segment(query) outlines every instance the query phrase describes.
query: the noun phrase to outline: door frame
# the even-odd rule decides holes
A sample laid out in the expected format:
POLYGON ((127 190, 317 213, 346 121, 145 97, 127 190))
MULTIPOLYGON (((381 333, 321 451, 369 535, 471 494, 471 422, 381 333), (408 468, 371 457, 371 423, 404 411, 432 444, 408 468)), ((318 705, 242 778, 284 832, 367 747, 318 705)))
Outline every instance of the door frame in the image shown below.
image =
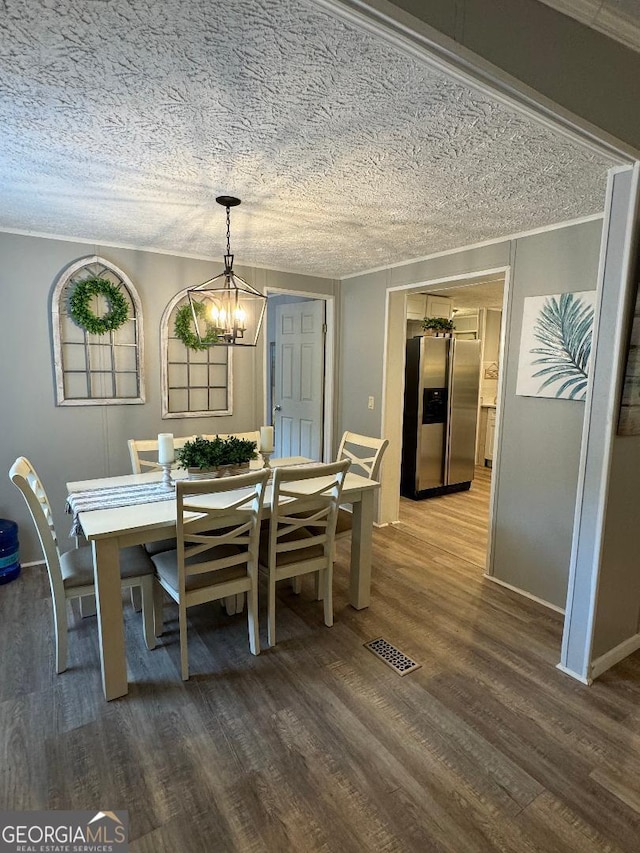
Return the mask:
POLYGON ((382 525, 397 522, 399 518, 400 490, 400 463, 402 448, 402 428, 403 414, 406 324, 406 310, 407 294, 414 292, 444 291, 451 287, 459 287, 462 280, 471 287, 491 276, 504 275, 504 285, 499 352, 500 374, 497 391, 496 412, 496 430, 491 482, 486 574, 491 577, 493 570, 493 534, 501 465, 500 456, 502 417, 502 401, 504 397, 506 379, 505 360, 508 356, 506 350, 507 330, 510 324, 509 305, 511 264, 499 267, 474 271, 388 288, 386 292, 382 397, 382 435, 390 441, 384 464, 384 475, 381 479, 378 522, 382 525))
MULTIPOLYGON (((323 461, 329 461, 333 459, 333 442, 335 410, 334 404, 335 362, 335 296, 330 294, 284 288, 266 287, 264 292, 267 297, 286 295, 324 301, 325 305, 325 318, 326 332, 324 338, 324 373, 323 404, 323 430, 322 455, 323 461)), ((267 424, 272 423, 272 413, 268 411, 269 358, 267 334, 263 338, 263 423, 267 424)))

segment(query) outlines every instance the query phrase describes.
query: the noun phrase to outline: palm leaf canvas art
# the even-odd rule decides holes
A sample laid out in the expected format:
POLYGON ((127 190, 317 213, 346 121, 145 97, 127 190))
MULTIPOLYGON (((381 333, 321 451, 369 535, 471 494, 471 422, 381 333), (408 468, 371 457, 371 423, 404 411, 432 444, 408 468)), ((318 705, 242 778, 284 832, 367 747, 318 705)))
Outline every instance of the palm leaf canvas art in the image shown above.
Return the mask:
POLYGON ((529 297, 524 300, 523 323, 516 393, 525 396, 538 396, 560 399, 585 400, 590 362, 595 300, 595 290, 538 297, 529 297))

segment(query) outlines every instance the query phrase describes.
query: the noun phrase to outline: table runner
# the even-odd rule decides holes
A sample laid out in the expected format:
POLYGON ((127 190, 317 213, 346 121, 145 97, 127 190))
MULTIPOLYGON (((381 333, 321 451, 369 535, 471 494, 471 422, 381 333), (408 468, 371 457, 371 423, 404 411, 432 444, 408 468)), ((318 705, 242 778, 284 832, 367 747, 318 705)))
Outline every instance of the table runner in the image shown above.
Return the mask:
POLYGON ((67 498, 66 510, 72 517, 71 536, 84 535, 79 519, 80 512, 129 506, 140 504, 157 502, 175 499, 175 489, 165 489, 161 482, 148 483, 123 486, 107 487, 71 493, 67 498))

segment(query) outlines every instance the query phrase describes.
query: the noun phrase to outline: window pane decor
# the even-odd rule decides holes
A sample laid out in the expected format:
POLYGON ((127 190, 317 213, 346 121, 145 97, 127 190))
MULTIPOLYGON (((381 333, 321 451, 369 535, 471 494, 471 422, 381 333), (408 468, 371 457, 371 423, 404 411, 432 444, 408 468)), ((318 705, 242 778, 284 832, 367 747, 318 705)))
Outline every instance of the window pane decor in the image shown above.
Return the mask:
POLYGON ((177 293, 164 311, 161 323, 162 341, 162 356, 163 418, 232 415, 232 349, 228 347, 207 346, 203 349, 195 349, 186 345, 175 333, 175 320, 180 309, 189 305, 187 289, 177 293))
POLYGON ((135 288, 124 272, 106 260, 95 255, 75 261, 60 275, 55 285, 52 301, 52 323, 53 329, 57 406, 74 406, 145 403, 144 388, 142 306, 135 288), (79 283, 98 280, 97 293, 90 291, 82 301, 83 323, 78 322, 78 313, 72 318, 72 310, 78 311, 79 283), (114 326, 101 332, 87 330, 86 325, 101 328, 114 326), (113 295, 111 304, 102 291, 113 295))

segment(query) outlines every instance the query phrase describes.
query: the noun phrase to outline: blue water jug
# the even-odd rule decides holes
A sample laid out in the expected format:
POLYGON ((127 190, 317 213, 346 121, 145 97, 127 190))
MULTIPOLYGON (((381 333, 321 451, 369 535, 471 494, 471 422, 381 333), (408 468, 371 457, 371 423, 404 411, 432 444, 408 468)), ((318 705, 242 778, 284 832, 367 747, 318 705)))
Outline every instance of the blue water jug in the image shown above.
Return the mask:
POLYGON ((20 572, 18 530, 18 526, 15 522, 4 519, 0 519, 0 585, 7 583, 17 578, 20 572))

